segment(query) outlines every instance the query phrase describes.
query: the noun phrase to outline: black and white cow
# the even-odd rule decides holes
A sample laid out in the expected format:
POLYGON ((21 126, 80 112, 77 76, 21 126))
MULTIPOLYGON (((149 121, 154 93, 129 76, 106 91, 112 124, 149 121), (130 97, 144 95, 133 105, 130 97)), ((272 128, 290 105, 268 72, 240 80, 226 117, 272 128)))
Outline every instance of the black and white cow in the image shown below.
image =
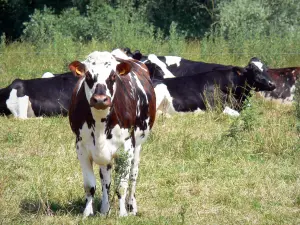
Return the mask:
POLYGON ((13 114, 17 118, 25 119, 31 117, 61 115, 66 116, 68 113, 72 92, 79 78, 73 76, 71 72, 68 73, 60 74, 54 77, 48 78, 47 79, 39 78, 26 80, 16 79, 8 86, 6 88, 0 89, 0 114, 5 115, 13 114))
POLYGON ((209 108, 214 108, 216 104, 228 109, 225 105, 229 105, 236 110, 240 111, 244 101, 249 94, 252 87, 256 91, 271 91, 276 87, 268 74, 268 68, 257 58, 252 58, 246 67, 240 67, 191 61, 174 56, 162 56, 158 57, 152 54, 143 57, 137 50, 133 55, 129 49, 125 49, 126 54, 136 59, 142 60, 147 66, 151 75, 151 79, 154 85, 157 99, 157 109, 165 112, 171 114, 175 112, 186 112, 202 110, 209 108))
POLYGON ((252 88, 256 91, 264 90, 269 91, 273 90, 275 87, 268 75, 261 70, 261 68, 256 66, 257 59, 252 59, 247 67, 233 67, 226 69, 213 71, 193 76, 188 76, 171 78, 167 78, 160 80, 154 80, 154 84, 157 97, 157 105, 169 113, 175 112, 186 112, 200 110, 205 110, 208 108, 213 108, 217 105, 224 107, 228 105, 235 110, 240 111, 244 101, 249 95, 252 88))
POLYGON ((69 118, 71 127, 76 136, 76 146, 78 158, 82 169, 84 184, 84 188, 86 195, 86 206, 84 212, 84 216, 88 216, 93 214, 93 208, 92 204, 96 188, 96 181, 93 170, 93 162, 100 166, 100 175, 102 186, 102 198, 100 212, 105 215, 110 209, 109 196, 109 192, 111 181, 111 172, 112 162, 118 153, 119 149, 123 146, 128 158, 126 170, 126 176, 121 179, 120 187, 117 193, 119 200, 119 212, 120 216, 127 216, 127 212, 125 203, 127 192, 129 178, 131 182, 127 204, 129 213, 136 215, 137 211, 137 205, 135 197, 136 184, 141 144, 146 140, 154 122, 156 109, 155 102, 155 93, 149 75, 148 69, 143 63, 129 58, 123 53, 118 54, 119 59, 109 52, 93 52, 86 60, 81 63, 76 61, 70 64, 70 68, 73 73, 80 78, 73 93, 69 114, 69 118))
MULTIPOLYGON (((216 70, 225 70, 232 67, 232 65, 225 65, 212 63, 208 63, 197 61, 188 60, 181 57, 175 56, 157 56, 153 54, 148 55, 144 55, 137 49, 133 54, 129 48, 124 48, 124 52, 130 57, 143 62, 146 64, 150 71, 154 72, 158 69, 166 69, 165 73, 163 74, 164 78, 168 78, 186 76, 198 75, 202 73, 210 72, 216 70), (155 64, 151 64, 151 62, 154 63, 155 64)), ((157 73, 156 76, 163 75, 157 73)))

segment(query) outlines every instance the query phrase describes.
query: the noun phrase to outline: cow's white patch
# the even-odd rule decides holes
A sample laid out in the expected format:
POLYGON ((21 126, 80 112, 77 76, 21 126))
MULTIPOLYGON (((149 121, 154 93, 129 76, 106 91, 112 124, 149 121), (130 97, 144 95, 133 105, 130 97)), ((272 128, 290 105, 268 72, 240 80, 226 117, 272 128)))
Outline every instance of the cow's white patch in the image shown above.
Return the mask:
POLYGON ((29 117, 33 117, 35 116, 31 106, 31 104, 29 100, 29 97, 26 95, 22 97, 18 97, 17 95, 17 91, 16 89, 12 89, 12 90, 10 93, 9 97, 6 101, 6 103, 7 107, 16 118, 26 119, 29 117))
POLYGON ((181 59, 183 58, 176 56, 165 56, 166 62, 167 65, 169 66, 175 64, 176 64, 178 68, 180 65, 181 59))
POLYGON ((156 109, 161 111, 164 113, 168 114, 172 114, 176 113, 176 111, 173 106, 173 99, 170 94, 165 84, 159 84, 154 88, 156 96, 156 109))
POLYGON ((104 64, 108 62, 112 62, 116 61, 112 54, 106 51, 104 52, 95 51, 91 53, 90 53, 84 61, 81 62, 87 65, 91 64, 95 66, 95 65, 100 64, 104 64))
POLYGON ((55 76, 50 72, 47 72, 43 74, 42 77, 43 78, 50 78, 55 76))
POLYGON ((198 109, 194 111, 194 114, 204 114, 205 112, 205 111, 199 108, 196 108, 198 109))
POLYGON ((143 86, 142 85, 140 81, 137 77, 137 75, 133 72, 131 72, 135 75, 134 78, 138 87, 143 93, 143 94, 145 97, 148 105, 148 100, 147 95, 145 91, 143 86))
POLYGON ((148 57, 149 60, 153 63, 154 63, 161 68, 164 73, 164 78, 174 78, 175 76, 167 69, 166 64, 165 64, 157 58, 157 56, 153 54, 150 54, 148 57))
POLYGON ((252 61, 252 63, 262 71, 263 71, 263 63, 259 61, 252 61))
POLYGON ((92 215, 93 215, 93 199, 90 195, 88 198, 87 196, 87 201, 85 209, 83 213, 83 216, 84 218, 89 216, 92 215))
POLYGON ((116 49, 112 51, 111 54, 116 57, 119 58, 129 60, 127 59, 131 59, 131 58, 127 56, 125 52, 120 49, 116 49))
POLYGON ((228 115, 236 117, 240 115, 240 113, 235 110, 232 109, 227 106, 226 106, 224 110, 223 109, 223 113, 228 115))

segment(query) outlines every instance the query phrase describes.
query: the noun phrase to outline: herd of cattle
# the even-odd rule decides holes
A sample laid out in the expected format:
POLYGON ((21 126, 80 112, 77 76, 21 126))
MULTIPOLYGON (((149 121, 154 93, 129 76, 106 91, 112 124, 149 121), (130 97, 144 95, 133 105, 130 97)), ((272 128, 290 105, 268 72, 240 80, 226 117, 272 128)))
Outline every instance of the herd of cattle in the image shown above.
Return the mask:
MULTIPOLYGON (((152 83, 155 89, 157 99, 156 103, 157 109, 170 114, 177 112, 188 112, 200 110, 205 110, 208 108, 214 108, 216 104, 221 105, 225 108, 226 104, 235 110, 240 111, 244 100, 249 94, 251 89, 258 91, 264 96, 269 99, 276 99, 284 103, 292 102, 295 85, 297 79, 300 75, 300 67, 268 69, 258 58, 251 58, 247 66, 241 67, 192 61, 175 56, 157 56, 153 54, 146 56, 137 51, 133 53, 127 47, 123 50, 129 57, 144 63, 149 71, 152 83)), ((12 114, 16 117, 25 119, 31 117, 60 115, 67 116, 70 105, 72 92, 79 78, 74 76, 71 72, 60 74, 53 74, 48 72, 42 76, 49 79, 36 79, 24 80, 16 79, 7 87, 0 90, 0 114, 8 115, 12 114)))
POLYGON ((229 104, 234 110, 241 111, 244 101, 253 89, 258 92, 263 92, 266 97, 276 98, 285 101, 292 101, 293 92, 296 80, 300 73, 300 68, 269 69, 257 58, 251 58, 248 64, 244 67, 197 62, 174 56, 157 56, 153 54, 146 56, 138 51, 132 52, 127 48, 122 50, 117 48, 111 52, 92 52, 83 62, 75 61, 69 65, 71 72, 56 74, 47 73, 41 78, 26 80, 15 79, 8 87, 0 89, 0 113, 24 119, 31 117, 59 115, 68 115, 72 130, 76 136, 76 149, 82 170, 86 200, 84 216, 93 215, 93 200, 96 189, 96 181, 93 169, 93 162, 100 166, 100 174, 102 189, 102 198, 100 212, 105 215, 110 209, 109 196, 112 162, 116 156, 119 148, 123 145, 128 157, 127 175, 121 179, 118 195, 120 216, 137 213, 137 205, 135 197, 136 184, 141 145, 147 138, 155 120, 156 110, 162 110, 167 113, 197 111, 212 108, 221 103, 223 109, 229 104))

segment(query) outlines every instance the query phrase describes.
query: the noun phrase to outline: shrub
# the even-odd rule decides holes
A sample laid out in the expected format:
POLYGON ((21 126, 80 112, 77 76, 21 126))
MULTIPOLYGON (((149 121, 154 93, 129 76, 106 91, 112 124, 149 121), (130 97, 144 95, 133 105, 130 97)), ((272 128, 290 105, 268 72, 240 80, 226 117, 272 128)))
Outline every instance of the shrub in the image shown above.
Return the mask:
POLYGON ((34 43, 46 43, 52 41, 54 37, 56 32, 58 32, 57 27, 59 22, 56 15, 54 15, 54 11, 52 9, 45 7, 44 10, 35 10, 33 15, 30 16, 30 21, 28 22, 24 22, 25 29, 24 29, 22 37, 22 40, 34 43))

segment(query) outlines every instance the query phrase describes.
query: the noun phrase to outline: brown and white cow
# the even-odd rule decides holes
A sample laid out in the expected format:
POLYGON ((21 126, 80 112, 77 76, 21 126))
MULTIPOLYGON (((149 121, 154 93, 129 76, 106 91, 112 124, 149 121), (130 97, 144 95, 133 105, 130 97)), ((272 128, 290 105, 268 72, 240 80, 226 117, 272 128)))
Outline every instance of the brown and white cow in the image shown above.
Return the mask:
POLYGON ((129 59, 125 54, 123 59, 117 58, 112 54, 108 52, 92 52, 84 62, 74 61, 69 66, 70 70, 80 78, 73 92, 69 113, 69 119, 71 127, 76 136, 76 145, 78 158, 82 169, 84 184, 84 188, 86 195, 86 206, 84 212, 84 216, 88 216, 93 214, 93 208, 92 204, 96 188, 96 181, 93 170, 93 162, 100 166, 100 175, 102 186, 102 197, 100 213, 105 214, 110 210, 109 196, 109 192, 111 181, 111 171, 113 160, 117 155, 119 150, 123 147, 128 157, 127 175, 121 179, 120 186, 117 192, 119 200, 119 216, 128 216, 127 210, 134 215, 137 213, 137 205, 135 197, 136 184, 140 154, 141 144, 146 140, 155 120, 156 107, 155 93, 152 85, 147 67, 142 63, 133 59, 129 59), (127 205, 127 209, 125 203, 129 180, 131 181, 127 205))
POLYGON ((268 92, 262 92, 263 96, 267 98, 267 99, 280 101, 282 103, 292 103, 294 96, 294 92, 296 88, 296 82, 300 77, 300 67, 290 67, 286 68, 275 68, 269 69, 269 75, 273 80, 277 88, 272 91, 268 92))

